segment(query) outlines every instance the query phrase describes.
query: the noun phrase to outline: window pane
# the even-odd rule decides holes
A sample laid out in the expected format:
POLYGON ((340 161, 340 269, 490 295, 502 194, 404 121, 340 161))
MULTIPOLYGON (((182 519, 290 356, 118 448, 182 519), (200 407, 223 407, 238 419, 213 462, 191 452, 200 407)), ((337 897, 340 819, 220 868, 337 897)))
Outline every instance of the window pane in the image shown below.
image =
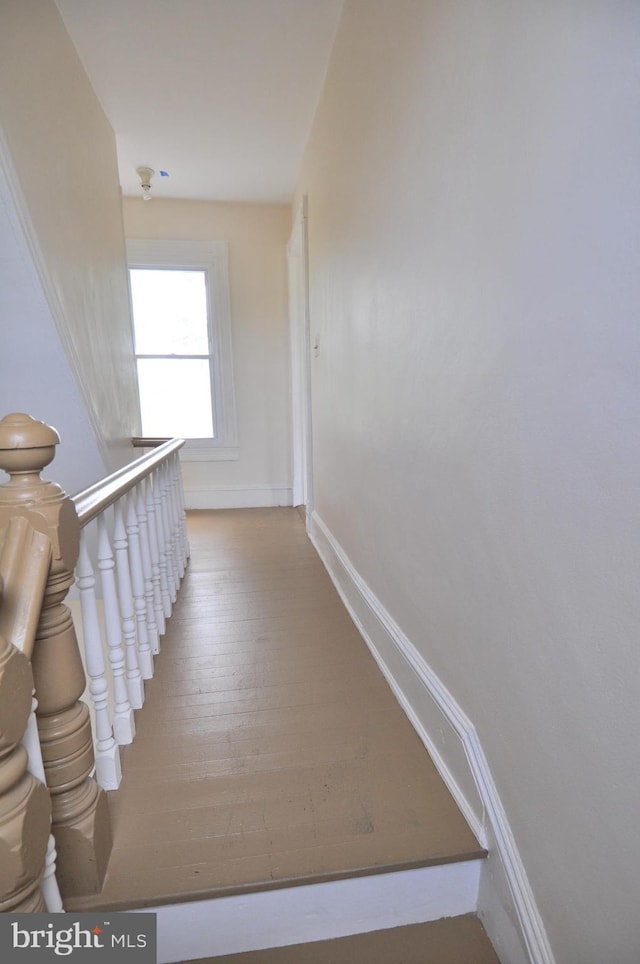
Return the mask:
POLYGON ((130 271, 136 354, 209 354, 207 322, 206 273, 202 270, 164 270, 135 268, 130 271))
POLYGON ((138 376, 143 436, 154 437, 214 438, 213 426, 210 372, 208 360, 178 359, 138 359, 138 376))

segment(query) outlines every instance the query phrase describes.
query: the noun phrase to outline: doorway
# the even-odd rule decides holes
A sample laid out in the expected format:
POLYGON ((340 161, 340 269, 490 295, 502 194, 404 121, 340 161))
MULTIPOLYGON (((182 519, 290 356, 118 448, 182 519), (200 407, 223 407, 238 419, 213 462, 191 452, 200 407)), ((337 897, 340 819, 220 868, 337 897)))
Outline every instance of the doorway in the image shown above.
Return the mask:
POLYGON ((304 196, 297 214, 291 236, 287 247, 291 352, 292 441, 293 481, 293 506, 305 506, 307 531, 313 509, 313 467, 309 305, 308 266, 308 198, 304 196))

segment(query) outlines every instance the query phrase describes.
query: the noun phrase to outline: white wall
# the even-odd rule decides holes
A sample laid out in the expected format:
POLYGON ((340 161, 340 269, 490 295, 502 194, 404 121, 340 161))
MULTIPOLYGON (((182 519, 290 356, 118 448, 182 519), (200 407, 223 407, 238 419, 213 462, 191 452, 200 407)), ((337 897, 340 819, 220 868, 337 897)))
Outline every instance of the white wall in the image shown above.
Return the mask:
POLYGON ((128 238, 228 241, 233 351, 239 443, 239 458, 235 461, 188 462, 183 454, 183 472, 186 498, 190 505, 198 507, 223 507, 235 505, 286 504, 291 502, 290 391, 285 247, 290 229, 291 212, 288 205, 246 204, 166 200, 124 198, 125 231, 128 238))
MULTIPOLYGON (((117 171, 114 134, 100 106, 52 0, 5 0, 2 5, 0 36, 0 151, 12 196, 35 265, 92 430, 107 466, 114 467, 132 459, 129 438, 139 433, 136 376, 133 360, 120 191, 117 171)), ((40 405, 39 376, 30 359, 36 332, 25 325, 20 339, 13 338, 11 355, 2 362, 20 371, 33 387, 32 415, 48 419, 45 404, 40 405)), ((73 430, 71 423, 57 425, 63 437, 73 430)))
MULTIPOLYGON (((54 426, 62 436, 54 462, 42 475, 57 482, 71 494, 87 486, 105 473, 105 466, 86 414, 35 269, 7 183, 0 165, 0 416, 23 411, 54 426)), ((8 478, 1 471, 2 481, 8 478)))
POLYGON ((638 694, 638 375, 640 274, 638 270, 638 117, 640 5, 622 0, 423 0, 348 0, 296 193, 309 195, 311 329, 320 346, 313 363, 315 511, 359 573, 475 724, 559 964, 636 964, 640 954, 638 893, 640 769, 637 764, 638 694))

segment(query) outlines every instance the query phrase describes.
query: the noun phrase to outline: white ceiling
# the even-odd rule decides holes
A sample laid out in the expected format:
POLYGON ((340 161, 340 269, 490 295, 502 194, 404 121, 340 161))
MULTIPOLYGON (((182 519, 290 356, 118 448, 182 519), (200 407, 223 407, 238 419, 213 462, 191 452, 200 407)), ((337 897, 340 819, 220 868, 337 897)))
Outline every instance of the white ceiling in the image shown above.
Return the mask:
POLYGON ((136 169, 139 165, 169 172, 169 177, 154 176, 151 193, 157 197, 274 202, 289 201, 324 79, 344 0, 56 0, 68 31, 116 135, 121 183, 125 195, 141 195, 136 169))

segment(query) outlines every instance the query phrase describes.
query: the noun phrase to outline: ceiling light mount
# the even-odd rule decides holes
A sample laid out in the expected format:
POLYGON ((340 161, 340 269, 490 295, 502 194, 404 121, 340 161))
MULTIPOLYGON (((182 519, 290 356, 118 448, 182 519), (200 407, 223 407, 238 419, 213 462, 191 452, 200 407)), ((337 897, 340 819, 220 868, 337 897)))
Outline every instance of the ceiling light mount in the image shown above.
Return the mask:
POLYGON ((155 173, 155 171, 149 167, 141 166, 136 169, 140 182, 143 194, 143 200, 149 200, 152 198, 151 191, 151 181, 155 173))

